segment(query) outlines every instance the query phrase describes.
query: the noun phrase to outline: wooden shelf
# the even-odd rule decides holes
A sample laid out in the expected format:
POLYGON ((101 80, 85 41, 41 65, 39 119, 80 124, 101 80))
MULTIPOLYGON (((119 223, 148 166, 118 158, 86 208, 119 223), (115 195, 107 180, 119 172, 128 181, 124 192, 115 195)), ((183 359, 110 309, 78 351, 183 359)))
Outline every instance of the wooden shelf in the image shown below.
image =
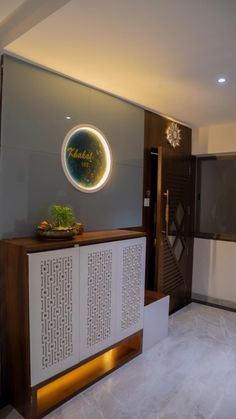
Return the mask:
POLYGON ((145 289, 145 306, 150 304, 163 298, 166 296, 164 293, 154 291, 145 289))
POLYGON ((128 230, 115 229, 113 230, 107 230, 91 232, 84 232, 83 234, 75 236, 73 239, 65 240, 48 240, 37 237, 18 238, 7 240, 2 240, 2 244, 10 244, 11 246, 15 246, 23 248, 25 252, 34 252, 58 249, 72 247, 76 245, 82 246, 92 244, 115 241, 120 240, 131 239, 141 237, 145 237, 146 233, 138 231, 128 230))

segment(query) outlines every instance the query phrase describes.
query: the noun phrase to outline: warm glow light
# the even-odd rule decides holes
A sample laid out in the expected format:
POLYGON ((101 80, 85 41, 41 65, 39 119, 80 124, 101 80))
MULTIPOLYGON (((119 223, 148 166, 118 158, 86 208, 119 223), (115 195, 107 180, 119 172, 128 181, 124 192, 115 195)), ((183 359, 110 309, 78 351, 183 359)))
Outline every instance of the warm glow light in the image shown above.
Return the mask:
POLYGON ((67 121, 68 120, 71 120, 71 116, 66 116, 67 121))
POLYGON ((104 362, 106 366, 109 370, 113 368, 114 366, 114 353, 112 348, 111 350, 110 350, 104 354, 104 362))
POLYGON ((106 374, 134 357, 140 353, 142 345, 142 333, 139 332, 119 343, 113 348, 69 372, 38 389, 37 390, 37 414, 41 415, 52 407, 66 399, 106 374))
POLYGON ((84 192, 90 193, 95 192, 101 189, 108 181, 111 170, 112 162, 111 155, 111 151, 106 139, 102 132, 98 129, 90 125, 80 125, 72 129, 67 135, 63 143, 62 150, 62 163, 64 171, 69 181, 78 189, 84 192), (104 150, 105 155, 106 165, 105 170, 100 180, 95 185, 91 187, 87 186, 81 186, 75 181, 71 175, 67 165, 66 156, 65 151, 68 143, 73 135, 80 131, 86 131, 91 133, 96 136, 96 137, 100 142, 104 150))
POLYGON ((105 151, 106 159, 106 169, 103 176, 97 185, 93 187, 87 189, 92 192, 100 189, 106 182, 110 173, 111 167, 111 154, 106 140, 102 134, 102 133, 98 131, 98 130, 91 127, 86 127, 85 129, 89 132, 93 133, 94 134, 98 137, 102 144, 105 151))

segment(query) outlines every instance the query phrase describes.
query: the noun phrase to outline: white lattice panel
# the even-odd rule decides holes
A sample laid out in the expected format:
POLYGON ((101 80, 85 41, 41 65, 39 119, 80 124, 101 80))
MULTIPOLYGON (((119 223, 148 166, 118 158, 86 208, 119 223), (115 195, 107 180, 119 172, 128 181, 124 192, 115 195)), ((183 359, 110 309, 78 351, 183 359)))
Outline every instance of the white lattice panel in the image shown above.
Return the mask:
POLYGON ((117 331, 118 341, 134 333, 143 328, 144 293, 145 287, 144 281, 145 277, 145 262, 146 242, 146 238, 139 238, 137 239, 125 240, 119 242, 119 266, 118 275, 117 300, 118 310, 117 321, 118 319, 117 331))
POLYGON ((79 362, 79 329, 78 325, 79 317, 79 248, 72 248, 53 251, 29 254, 29 293, 30 315, 30 342, 31 364, 31 385, 34 385, 70 367, 79 362))
POLYGON ((115 340, 116 332, 116 328, 115 315, 116 311, 115 288, 116 257, 115 253, 116 243, 107 243, 82 247, 80 250, 80 340, 80 349, 81 359, 85 359, 94 354, 113 344, 115 340))

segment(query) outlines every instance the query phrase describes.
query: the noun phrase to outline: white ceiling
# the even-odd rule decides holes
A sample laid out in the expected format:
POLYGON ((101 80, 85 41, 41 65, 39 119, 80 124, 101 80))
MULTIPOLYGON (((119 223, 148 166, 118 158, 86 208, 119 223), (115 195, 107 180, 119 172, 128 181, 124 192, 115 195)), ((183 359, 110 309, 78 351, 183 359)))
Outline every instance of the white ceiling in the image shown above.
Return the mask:
POLYGON ((7 51, 119 96, 153 110, 194 126, 202 126, 225 123, 236 121, 236 0, 85 0, 73 0, 64 6, 10 44, 4 49, 7 51), (223 75, 227 77, 227 83, 221 86, 217 85, 217 77, 223 75))
POLYGON ((26 0, 0 0, 0 24, 20 6, 26 0))

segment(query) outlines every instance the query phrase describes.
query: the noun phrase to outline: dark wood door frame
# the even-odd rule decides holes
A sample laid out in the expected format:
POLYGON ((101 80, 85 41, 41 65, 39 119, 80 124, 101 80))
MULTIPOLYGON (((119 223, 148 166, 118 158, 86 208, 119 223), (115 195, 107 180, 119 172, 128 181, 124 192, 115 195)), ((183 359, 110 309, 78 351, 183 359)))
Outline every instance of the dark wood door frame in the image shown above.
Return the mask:
MULTIPOLYGON (((147 244, 147 275, 146 288, 161 292, 163 292, 163 285, 159 278, 163 278, 163 271, 168 272, 168 262, 172 264, 172 274, 175 278, 175 291, 171 291, 172 284, 169 283, 169 293, 171 297, 171 302, 170 307, 172 312, 190 302, 191 296, 193 252, 194 191, 194 173, 193 160, 191 154, 191 129, 182 125, 178 124, 178 126, 181 130, 181 146, 175 150, 167 143, 166 136, 166 130, 172 121, 147 111, 145 113, 145 135, 144 158, 144 198, 150 197, 151 185, 151 150, 156 149, 158 154, 157 175, 157 206, 156 222, 157 226, 156 235, 156 257, 155 276, 149 262, 149 255, 152 248, 153 232, 153 225, 150 219, 150 207, 144 207, 143 212, 143 226, 148 235, 147 244), (181 269, 178 270, 178 262, 173 256, 173 252, 168 240, 167 235, 162 232, 166 230, 165 221, 165 198, 163 194, 166 192, 168 182, 166 178, 168 169, 172 177, 169 181, 176 183, 179 179, 180 185, 176 185, 177 195, 180 188, 184 194, 188 194, 188 207, 184 207, 185 215, 189 217, 185 227, 184 247, 187 251, 187 258, 185 254, 181 264, 181 269), (188 168, 182 172, 181 161, 188 168), (161 259, 165 256, 165 265, 161 259), (176 269, 173 268, 176 262, 176 269), (174 176, 177 169, 176 178, 174 176), (163 249, 165 249, 165 255, 163 253, 163 249)), ((181 233, 180 228, 177 234, 181 233)))

